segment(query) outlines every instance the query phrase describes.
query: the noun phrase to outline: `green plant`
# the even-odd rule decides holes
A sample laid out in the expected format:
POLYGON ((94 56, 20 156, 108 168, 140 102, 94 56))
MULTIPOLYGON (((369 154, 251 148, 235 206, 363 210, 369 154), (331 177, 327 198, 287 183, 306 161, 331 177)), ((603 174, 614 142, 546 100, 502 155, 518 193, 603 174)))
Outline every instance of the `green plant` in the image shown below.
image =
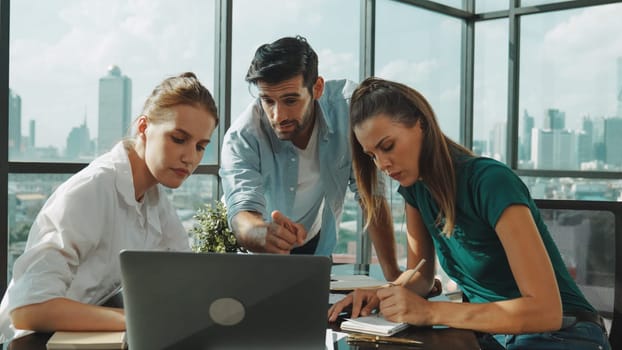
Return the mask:
POLYGON ((247 252, 244 248, 239 245, 235 236, 228 226, 226 207, 222 202, 216 201, 214 206, 207 204, 197 210, 197 212, 194 216, 196 222, 191 231, 193 235, 193 240, 192 249, 196 252, 217 252, 221 253, 238 252, 247 252))

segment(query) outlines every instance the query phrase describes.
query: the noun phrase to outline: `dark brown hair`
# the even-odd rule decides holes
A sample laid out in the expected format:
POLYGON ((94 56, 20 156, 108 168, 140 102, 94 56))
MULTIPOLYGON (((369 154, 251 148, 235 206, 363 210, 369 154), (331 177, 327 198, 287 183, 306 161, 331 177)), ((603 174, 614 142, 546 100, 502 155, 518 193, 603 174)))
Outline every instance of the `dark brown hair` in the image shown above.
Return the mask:
POLYGON ((399 83, 372 77, 364 80, 357 88, 352 95, 350 108, 350 139, 353 155, 353 166, 361 199, 366 215, 366 225, 374 221, 380 198, 374 195, 378 190, 378 179, 377 168, 372 158, 365 154, 353 131, 355 127, 363 122, 380 114, 389 116, 392 120, 410 128, 420 121, 423 132, 423 138, 419 163, 420 175, 440 209, 437 219, 437 226, 444 217, 445 221, 442 232, 450 236, 455 224, 455 216, 456 184, 454 164, 454 157, 459 154, 472 155, 471 151, 451 140, 441 131, 432 108, 426 99, 416 90, 399 83))
POLYGON ((305 38, 301 36, 294 37, 284 37, 271 43, 262 45, 256 50, 255 55, 247 72, 245 79, 248 82, 256 85, 258 81, 263 81, 269 84, 275 84, 292 78, 301 74, 303 78, 303 85, 311 92, 314 85, 318 78, 318 57, 305 38))

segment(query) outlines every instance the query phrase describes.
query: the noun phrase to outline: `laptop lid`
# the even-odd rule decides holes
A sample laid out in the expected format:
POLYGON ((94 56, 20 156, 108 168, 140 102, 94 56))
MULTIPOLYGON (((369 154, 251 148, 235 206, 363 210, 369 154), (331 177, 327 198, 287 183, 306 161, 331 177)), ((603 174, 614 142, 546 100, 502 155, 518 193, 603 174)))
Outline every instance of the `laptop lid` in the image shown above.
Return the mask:
POLYGON ((327 316, 331 262, 327 257, 304 255, 236 254, 124 250, 120 255, 123 291, 129 348, 133 350, 182 349, 324 349, 327 324, 327 316))

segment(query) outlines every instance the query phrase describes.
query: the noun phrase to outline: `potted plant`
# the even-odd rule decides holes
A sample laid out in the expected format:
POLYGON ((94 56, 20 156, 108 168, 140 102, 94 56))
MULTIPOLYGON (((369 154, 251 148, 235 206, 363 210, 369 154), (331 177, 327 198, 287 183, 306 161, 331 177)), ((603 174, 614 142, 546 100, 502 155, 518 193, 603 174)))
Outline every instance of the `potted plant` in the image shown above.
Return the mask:
POLYGON ((191 230, 193 237, 192 249, 196 252, 210 252, 229 253, 248 252, 244 248, 239 245, 235 236, 228 226, 226 207, 221 201, 216 201, 214 205, 206 204, 202 207, 198 209, 194 217, 196 221, 194 226, 191 230))

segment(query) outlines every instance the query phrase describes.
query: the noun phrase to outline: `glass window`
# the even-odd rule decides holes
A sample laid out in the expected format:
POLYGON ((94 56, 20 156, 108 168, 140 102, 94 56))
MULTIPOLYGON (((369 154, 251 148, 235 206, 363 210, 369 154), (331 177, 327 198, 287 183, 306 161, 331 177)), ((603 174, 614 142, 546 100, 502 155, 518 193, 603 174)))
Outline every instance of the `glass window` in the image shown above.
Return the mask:
POLYGON ((603 210, 540 209, 542 217, 559 250, 566 267, 582 292, 590 303, 603 315, 612 315, 614 306, 615 268, 616 263, 615 258, 615 234, 616 218, 613 212, 603 210))
MULTIPOLYGON (((209 90, 213 90, 214 24, 215 9, 213 2, 183 0, 175 3, 159 0, 145 2, 54 0, 33 6, 27 2, 11 1, 9 57, 9 160, 15 162, 89 162, 129 133, 129 125, 140 113, 143 103, 154 87, 164 78, 192 70, 209 90), (181 17, 186 25, 178 25, 181 17)), ((21 254, 32 222, 49 195, 72 174, 9 174, 8 191, 8 280, 15 258, 21 254)), ((186 226, 198 205, 212 200, 217 183, 215 177, 195 175, 179 189, 169 194, 186 226)), ((218 141, 209 145, 203 162, 216 163, 218 141)))
POLYGON ((523 176, 521 178, 528 187, 533 198, 542 199, 555 199, 604 201, 622 201, 622 180, 583 178, 555 177, 556 178, 523 176))
POLYGON ((460 73, 462 21, 445 15, 437 14, 408 5, 392 1, 379 1, 377 6, 375 75, 387 79, 402 82, 420 91, 430 103, 435 112, 443 132, 455 140, 459 140, 460 96, 460 73))
POLYGON ((522 7, 540 5, 555 3, 558 3, 570 1, 572 0, 521 0, 520 2, 522 7))
MULTIPOLYGON (((9 270, 7 282, 11 277, 12 266, 16 258, 23 253, 30 228, 40 210, 49 197, 56 189, 60 185, 69 178, 72 174, 9 174, 8 193, 8 217, 9 235, 8 264, 9 270)), ((218 182, 216 177, 211 175, 200 175, 196 174, 189 177, 178 189, 164 189, 182 222, 189 232, 195 223, 194 215, 197 209, 207 203, 212 203, 216 199, 218 182)))
POLYGON ((8 181, 8 230, 9 234, 8 241, 8 275, 7 284, 13 274, 11 273, 14 261, 18 257, 23 253, 28 235, 33 222, 40 209, 48 198, 57 187, 71 176, 70 174, 9 174, 8 181))
MULTIPOLYGON (((375 75, 387 79, 402 82, 420 91, 432 105, 442 129, 447 135, 455 140, 459 140, 460 96, 460 70, 462 21, 453 18, 392 1, 379 1, 377 6, 375 75)), ((401 196, 396 193, 398 183, 391 180, 387 196, 391 206, 398 250, 398 261, 401 266, 405 266, 407 249, 404 210, 404 202, 401 196)))
POLYGON ((487 12, 504 10, 508 10, 509 6, 509 1, 505 0, 506 1, 494 0, 475 0, 476 13, 482 13, 487 12))
MULTIPOLYGON (((319 65, 319 73, 325 80, 338 79, 347 79, 358 82, 359 66, 359 34, 360 0, 346 0, 342 1, 324 0, 311 2, 303 0, 282 1, 278 0, 235 0, 233 4, 233 32, 231 117, 233 121, 254 99, 255 92, 244 79, 257 47, 263 44, 272 42, 282 37, 300 35, 306 38, 318 55, 319 65)), ((337 246, 334 252, 342 262, 355 262, 356 236, 358 232, 356 219, 358 204, 348 190, 337 240, 337 246)))
MULTIPOLYGON (((164 0, 129 2, 118 0, 105 1, 51 0, 34 5, 30 2, 11 1, 10 56, 9 84, 11 88, 9 149, 11 161, 87 162, 105 151, 127 134, 131 122, 140 114, 144 101, 158 83, 165 78, 186 71, 194 71, 207 88, 212 90, 213 83, 214 31, 214 2, 187 0, 172 2, 164 0)), ((216 159, 217 142, 208 147, 204 161, 214 163, 216 159)))
POLYGON ((298 0, 283 1, 279 0, 235 0, 233 4, 232 78, 231 117, 233 121, 255 97, 254 92, 245 81, 245 76, 256 50, 260 45, 272 42, 282 37, 300 35, 306 38, 318 55, 319 65, 319 73, 325 80, 336 79, 349 79, 358 83, 359 65, 359 34, 360 0, 345 0, 341 1, 325 0, 314 1, 298 0))
POLYGON ((519 165, 522 169, 532 169, 622 171, 622 140, 619 136, 622 131, 622 59, 619 40, 610 34, 619 32, 621 28, 619 19, 622 15, 622 3, 581 9, 530 15, 522 17, 521 31, 519 125, 523 141, 530 139, 529 150, 519 165))
POLYGON ((466 0, 434 0, 434 2, 445 5, 460 9, 464 9, 464 2, 465 4, 466 0))
POLYGON ((473 112, 474 116, 473 129, 473 151, 478 154, 493 158, 504 162, 508 159, 506 155, 507 125, 507 103, 508 59, 507 52, 508 30, 508 19, 500 19, 475 23, 474 91, 473 112))

